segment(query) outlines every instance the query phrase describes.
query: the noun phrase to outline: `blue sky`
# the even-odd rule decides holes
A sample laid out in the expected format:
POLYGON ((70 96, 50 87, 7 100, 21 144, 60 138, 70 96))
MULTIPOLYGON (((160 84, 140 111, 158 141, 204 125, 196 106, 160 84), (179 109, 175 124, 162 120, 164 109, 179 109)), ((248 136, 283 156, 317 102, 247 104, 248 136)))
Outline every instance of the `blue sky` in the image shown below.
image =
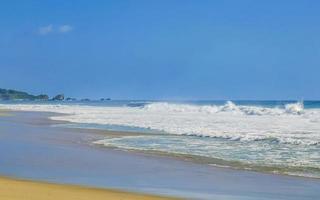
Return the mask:
POLYGON ((109 97, 117 99, 296 99, 320 99, 320 1, 269 0, 261 1, 250 0, 196 1, 174 0, 142 1, 138 0, 80 1, 53 0, 49 1, 9 1, 1 1, 0 12, 0 87, 24 90, 34 93, 46 93, 50 95, 64 92, 67 96, 96 98, 109 97))

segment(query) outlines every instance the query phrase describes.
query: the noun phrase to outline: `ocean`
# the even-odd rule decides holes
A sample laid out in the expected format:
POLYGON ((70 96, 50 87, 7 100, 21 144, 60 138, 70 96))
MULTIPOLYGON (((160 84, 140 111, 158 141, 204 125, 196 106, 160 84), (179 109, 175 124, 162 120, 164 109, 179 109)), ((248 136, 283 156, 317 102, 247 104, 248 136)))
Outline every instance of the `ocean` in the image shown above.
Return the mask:
POLYGON ((30 102, 24 101, 0 102, 0 109, 7 109, 27 111, 54 112, 63 114, 51 118, 55 120, 61 120, 70 122, 62 126, 84 128, 136 132, 143 134, 114 137, 109 136, 93 142, 97 145, 135 151, 158 153, 189 158, 211 165, 258 171, 316 178, 320 178, 320 101, 306 101, 302 102, 292 101, 185 101, 181 102, 171 101, 153 101, 139 100, 117 101, 62 102, 30 102))

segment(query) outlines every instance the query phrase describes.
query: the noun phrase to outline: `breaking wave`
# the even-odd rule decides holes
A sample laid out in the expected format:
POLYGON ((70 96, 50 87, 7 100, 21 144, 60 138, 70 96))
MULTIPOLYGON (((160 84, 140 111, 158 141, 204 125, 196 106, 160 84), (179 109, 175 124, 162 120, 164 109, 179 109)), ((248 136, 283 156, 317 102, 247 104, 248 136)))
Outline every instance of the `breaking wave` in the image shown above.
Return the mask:
POLYGON ((237 105, 229 100, 223 105, 205 105, 181 104, 162 102, 134 105, 136 106, 121 106, 115 107, 80 105, 31 105, 24 104, 0 105, 0 108, 4 108, 16 110, 39 111, 63 113, 69 115, 57 116, 51 118, 55 120, 60 120, 78 123, 114 125, 136 127, 161 131, 168 134, 181 135, 189 135, 203 137, 221 138, 236 141, 262 141, 260 140, 272 141, 280 143, 302 145, 318 145, 320 142, 320 109, 305 109, 302 102, 288 104, 282 107, 251 106, 243 105, 237 105))
POLYGON ((95 142, 97 144, 131 150, 153 151, 190 156, 199 156, 212 159, 213 164, 231 166, 239 168, 311 177, 320 177, 320 106, 305 109, 302 102, 292 103, 280 106, 261 103, 255 106, 251 105, 237 105, 230 101, 222 105, 183 104, 163 102, 135 102, 115 106, 67 104, 62 105, 56 104, 0 104, 0 108, 27 111, 53 112, 64 114, 59 116, 55 115, 52 119, 72 122, 81 127, 109 127, 118 126, 127 130, 132 129, 149 133, 147 135, 112 137, 107 136, 103 139, 95 142))
POLYGON ((182 112, 188 113, 192 112, 199 113, 210 114, 226 112, 241 114, 248 115, 270 115, 293 114, 303 114, 304 106, 302 102, 299 102, 290 104, 286 104, 284 109, 278 108, 270 108, 255 106, 238 106, 231 101, 227 101, 224 105, 220 106, 212 105, 201 106, 197 105, 179 104, 165 103, 155 103, 149 104, 144 106, 143 109, 147 111, 155 111, 162 112, 164 111, 181 113, 182 112))

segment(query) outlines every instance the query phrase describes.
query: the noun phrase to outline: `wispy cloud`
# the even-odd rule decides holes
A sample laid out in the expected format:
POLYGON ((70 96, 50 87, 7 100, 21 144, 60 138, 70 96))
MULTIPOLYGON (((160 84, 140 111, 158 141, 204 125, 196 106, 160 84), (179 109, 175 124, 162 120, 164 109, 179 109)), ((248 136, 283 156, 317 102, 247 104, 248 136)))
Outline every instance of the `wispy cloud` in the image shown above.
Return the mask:
POLYGON ((66 33, 72 31, 73 29, 73 27, 69 25, 63 25, 58 28, 58 32, 62 33, 66 33))
POLYGON ((73 27, 70 25, 66 25, 68 24, 58 26, 54 26, 51 24, 50 24, 46 26, 39 27, 37 33, 40 35, 47 35, 51 33, 67 33, 73 30, 73 27))
POLYGON ((53 25, 51 24, 46 26, 40 27, 39 26, 38 33, 41 35, 46 35, 52 32, 53 30, 53 25))

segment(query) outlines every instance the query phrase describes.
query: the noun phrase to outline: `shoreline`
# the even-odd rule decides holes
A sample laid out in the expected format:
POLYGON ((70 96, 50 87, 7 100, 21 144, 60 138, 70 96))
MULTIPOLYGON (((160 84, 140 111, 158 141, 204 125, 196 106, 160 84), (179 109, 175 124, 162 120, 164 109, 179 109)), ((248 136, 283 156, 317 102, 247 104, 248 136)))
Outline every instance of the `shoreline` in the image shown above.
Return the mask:
POLYGON ((229 161, 221 159, 201 156, 184 154, 153 150, 149 150, 129 149, 121 148, 114 146, 105 146, 101 144, 96 144, 94 145, 100 147, 98 148, 103 148, 116 150, 130 152, 135 153, 139 153, 152 156, 161 156, 175 159, 197 164, 206 165, 212 167, 224 169, 231 169, 233 170, 244 171, 260 173, 270 175, 301 178, 304 179, 311 179, 320 180, 320 177, 306 176, 301 175, 291 174, 280 172, 274 170, 281 170, 281 168, 265 166, 255 166, 248 164, 235 161, 229 161), (225 165, 223 163, 229 163, 225 165))
POLYGON ((41 199, 54 200, 58 199, 65 200, 77 200, 81 199, 104 200, 111 199, 134 200, 153 200, 178 199, 178 198, 150 195, 139 193, 129 192, 120 190, 112 189, 100 188, 84 186, 77 185, 61 184, 39 181, 20 179, 9 177, 0 176, 0 199, 13 200, 18 200, 22 199, 27 200, 43 200, 41 199))
MULTIPOLYGON (((141 154, 147 156, 157 156, 170 158, 208 166, 213 167, 224 169, 228 169, 260 173, 265 174, 275 175, 277 176, 294 177, 305 179, 311 179, 320 180, 320 177, 298 175, 296 174, 291 174, 283 172, 281 167, 273 166, 262 166, 249 164, 238 161, 230 161, 222 159, 216 158, 207 157, 198 155, 192 155, 179 153, 169 152, 154 150, 144 150, 138 149, 122 148, 115 146, 108 146, 101 144, 94 143, 98 140, 102 139, 106 136, 111 137, 120 137, 133 136, 148 135, 148 133, 141 132, 135 131, 124 131, 110 130, 90 128, 84 128, 75 126, 73 127, 63 126, 66 124, 77 125, 77 123, 66 121, 52 119, 52 117, 58 116, 69 115, 53 112, 26 111, 4 110, 0 110, 0 116, 6 117, 14 115, 14 113, 38 113, 46 115, 44 120, 42 121, 34 123, 36 125, 46 125, 54 127, 52 128, 57 128, 75 131, 78 132, 86 133, 93 136, 90 140, 84 141, 84 145, 90 146, 94 148, 110 149, 120 151, 135 153, 141 154)), ((294 172, 303 172, 303 168, 299 168, 297 167, 294 172)), ((153 134, 156 135, 163 135, 161 134, 153 134)))
MULTIPOLYGON (((294 173, 303 172, 306 169, 297 167, 287 168, 285 169, 290 169, 293 171, 284 171, 284 169, 278 166, 269 166, 255 165, 238 161, 231 161, 218 158, 208 157, 197 155, 193 155, 180 153, 170 152, 155 150, 144 150, 138 149, 122 148, 115 146, 108 146, 101 144, 97 144, 95 140, 94 140, 88 145, 92 145, 101 148, 113 149, 122 151, 126 151, 136 153, 141 153, 146 155, 157 156, 162 156, 194 163, 202 164, 219 168, 226 168, 235 170, 250 171, 260 173, 282 176, 296 177, 298 178, 313 179, 320 180, 320 177, 294 174, 294 173)), ((131 131, 125 131, 109 130, 89 128, 73 127, 66 127, 62 126, 59 128, 73 129, 79 131, 88 130, 90 133, 101 134, 102 136, 115 137, 138 136, 143 135, 151 135, 145 132, 131 131)), ((50 112, 48 118, 48 120, 51 125, 55 123, 60 125, 63 124, 68 124, 77 125, 77 123, 66 121, 52 119, 52 117, 59 116, 68 115, 65 114, 50 112)), ((152 133, 154 135, 164 135, 162 134, 152 133)), ((21 111, 24 112, 33 112, 31 111, 21 111)), ((10 111, 13 112, 18 112, 16 111, 10 111)))
MULTIPOLYGON (((28 112, 14 112, 12 116, 0 117, 0 176, 15 177, 23 179, 70 185, 81 185, 96 188, 115 188, 121 191, 137 192, 142 194, 146 194, 193 199, 230 199, 234 200, 243 199, 258 200, 275 199, 280 196, 285 200, 297 199, 302 200, 317 199, 320 195, 320 183, 318 179, 263 173, 245 170, 239 170, 203 164, 184 159, 166 155, 161 155, 118 149, 98 147, 90 142, 106 136, 107 131, 69 128, 49 126, 55 124, 47 118, 53 113, 28 112), (299 193, 302 189, 305 193, 299 193)), ((115 137, 119 133, 112 132, 115 137)))

